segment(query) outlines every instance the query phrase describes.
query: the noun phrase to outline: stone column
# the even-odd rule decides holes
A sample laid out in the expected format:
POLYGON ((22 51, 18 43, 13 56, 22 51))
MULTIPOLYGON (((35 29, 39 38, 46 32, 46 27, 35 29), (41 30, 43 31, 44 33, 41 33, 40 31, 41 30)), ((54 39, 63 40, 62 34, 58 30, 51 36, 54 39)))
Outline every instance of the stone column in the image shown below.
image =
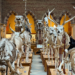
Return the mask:
POLYGON ((1 39, 1 32, 2 24, 1 26, 2 20, 2 0, 0 0, 0 41, 1 39))
POLYGON ((36 37, 36 44, 38 44, 38 30, 37 28, 36 37))
POLYGON ((0 0, 0 24, 2 21, 2 16, 1 18, 2 12, 2 0, 0 0))
POLYGON ((38 41, 39 39, 39 30, 38 32, 38 41))
POLYGON ((41 44, 41 28, 39 31, 39 44, 41 44))
POLYGON ((43 30, 41 30, 41 38, 43 44, 43 30))
POLYGON ((72 28, 72 29, 71 33, 72 31, 71 35, 73 38, 74 40, 75 38, 75 24, 71 24, 72 28))
POLYGON ((6 27, 7 26, 3 25, 3 34, 4 34, 3 38, 6 38, 6 27))

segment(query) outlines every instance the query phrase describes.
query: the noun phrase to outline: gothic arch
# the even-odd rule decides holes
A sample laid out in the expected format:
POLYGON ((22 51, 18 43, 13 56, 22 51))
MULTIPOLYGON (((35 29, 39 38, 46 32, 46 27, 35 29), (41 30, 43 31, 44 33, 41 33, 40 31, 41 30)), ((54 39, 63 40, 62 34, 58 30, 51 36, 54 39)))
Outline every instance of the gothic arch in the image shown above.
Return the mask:
MULTIPOLYGON (((71 37, 72 31, 72 26, 70 25, 74 22, 74 18, 73 20, 69 22, 72 23, 65 26, 64 24, 65 30, 71 37), (67 26, 67 27, 66 28, 66 26, 67 26), (68 29, 67 30, 67 28, 68 28, 68 29)), ((68 17, 69 18, 73 17, 72 16, 72 14, 68 11, 64 11, 60 14, 59 19, 59 23, 61 23, 61 21, 64 15, 66 14, 68 17)))
MULTIPOLYGON (((28 10, 26 13, 26 17, 29 13, 31 15, 34 21, 34 26, 33 24, 34 27, 35 32, 36 30, 35 28, 36 26, 37 19, 35 15, 32 11, 28 10)), ((22 15, 25 17, 25 14, 22 15)))
MULTIPOLYGON (((32 11, 31 11, 30 10, 26 12, 26 15, 30 14, 32 16, 34 20, 35 26, 36 24, 37 19, 35 15, 32 11)), ((23 15, 24 15, 24 14, 23 13, 23 15)))
MULTIPOLYGON (((70 18, 72 17, 72 14, 68 11, 64 11, 60 14, 59 19, 59 24, 62 18, 65 14, 70 18)), ((73 21, 72 19, 71 24, 73 21)))
MULTIPOLYGON (((55 13, 52 12, 51 15, 55 21, 57 19, 55 13)), ((43 21, 46 16, 47 14, 48 16, 48 11, 43 15, 42 19, 43 21)))
POLYGON ((17 15, 17 13, 13 11, 9 11, 11 12, 7 13, 7 15, 4 20, 4 24, 7 24, 7 22, 9 18, 12 13, 15 15, 17 15))

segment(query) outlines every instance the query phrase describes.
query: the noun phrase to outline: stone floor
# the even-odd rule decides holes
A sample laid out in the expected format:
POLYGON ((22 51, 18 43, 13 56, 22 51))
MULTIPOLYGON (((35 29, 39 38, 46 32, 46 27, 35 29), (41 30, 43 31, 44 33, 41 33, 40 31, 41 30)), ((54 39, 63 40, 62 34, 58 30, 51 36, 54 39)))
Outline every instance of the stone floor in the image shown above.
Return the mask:
POLYGON ((42 61, 40 55, 35 55, 33 54, 32 64, 31 67, 31 71, 30 75, 47 75, 47 72, 44 72, 44 67, 42 63, 42 61))
MULTIPOLYGON (((44 71, 44 67, 42 63, 42 61, 40 55, 34 55, 34 52, 33 54, 32 64, 31 67, 31 71, 30 75, 47 75, 47 72, 44 71)), ((65 63, 65 68, 68 69, 67 63, 66 65, 65 63)), ((71 70, 70 66, 69 68, 69 70, 71 70)), ((70 65, 70 63, 68 64, 70 65)))

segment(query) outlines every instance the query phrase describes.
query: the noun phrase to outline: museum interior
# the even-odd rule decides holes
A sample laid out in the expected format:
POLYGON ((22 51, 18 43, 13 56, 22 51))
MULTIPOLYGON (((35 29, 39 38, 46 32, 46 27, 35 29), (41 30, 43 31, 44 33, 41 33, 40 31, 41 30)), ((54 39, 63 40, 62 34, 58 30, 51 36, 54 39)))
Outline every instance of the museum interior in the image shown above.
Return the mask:
POLYGON ((75 0, 0 0, 0 75, 75 75, 75 36, 75 0))

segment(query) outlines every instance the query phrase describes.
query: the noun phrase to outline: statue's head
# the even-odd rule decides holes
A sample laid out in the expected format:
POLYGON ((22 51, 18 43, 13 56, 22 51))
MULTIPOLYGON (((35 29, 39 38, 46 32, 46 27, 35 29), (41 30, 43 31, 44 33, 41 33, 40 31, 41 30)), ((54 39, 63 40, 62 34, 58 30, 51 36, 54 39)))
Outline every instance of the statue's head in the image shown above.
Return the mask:
POLYGON ((54 38, 58 37, 57 36, 57 33, 55 28, 53 34, 54 38))
POLYGON ((49 34, 52 35, 53 34, 55 30, 54 27, 49 27, 49 34))
POLYGON ((58 27, 56 28, 57 30, 58 35, 63 35, 64 31, 64 25, 69 22, 75 18, 75 16, 66 21, 66 13, 63 21, 63 23, 61 25, 56 21, 52 18, 52 20, 50 16, 51 14, 54 10, 53 8, 50 12, 48 9, 48 19, 54 23, 56 23, 54 24, 58 27))
POLYGON ((19 15, 17 15, 16 17, 15 15, 15 21, 16 25, 19 24, 17 25, 22 26, 23 16, 19 15))
POLYGON ((61 25, 60 25, 56 27, 56 31, 58 35, 63 35, 64 31, 64 27, 61 25))

